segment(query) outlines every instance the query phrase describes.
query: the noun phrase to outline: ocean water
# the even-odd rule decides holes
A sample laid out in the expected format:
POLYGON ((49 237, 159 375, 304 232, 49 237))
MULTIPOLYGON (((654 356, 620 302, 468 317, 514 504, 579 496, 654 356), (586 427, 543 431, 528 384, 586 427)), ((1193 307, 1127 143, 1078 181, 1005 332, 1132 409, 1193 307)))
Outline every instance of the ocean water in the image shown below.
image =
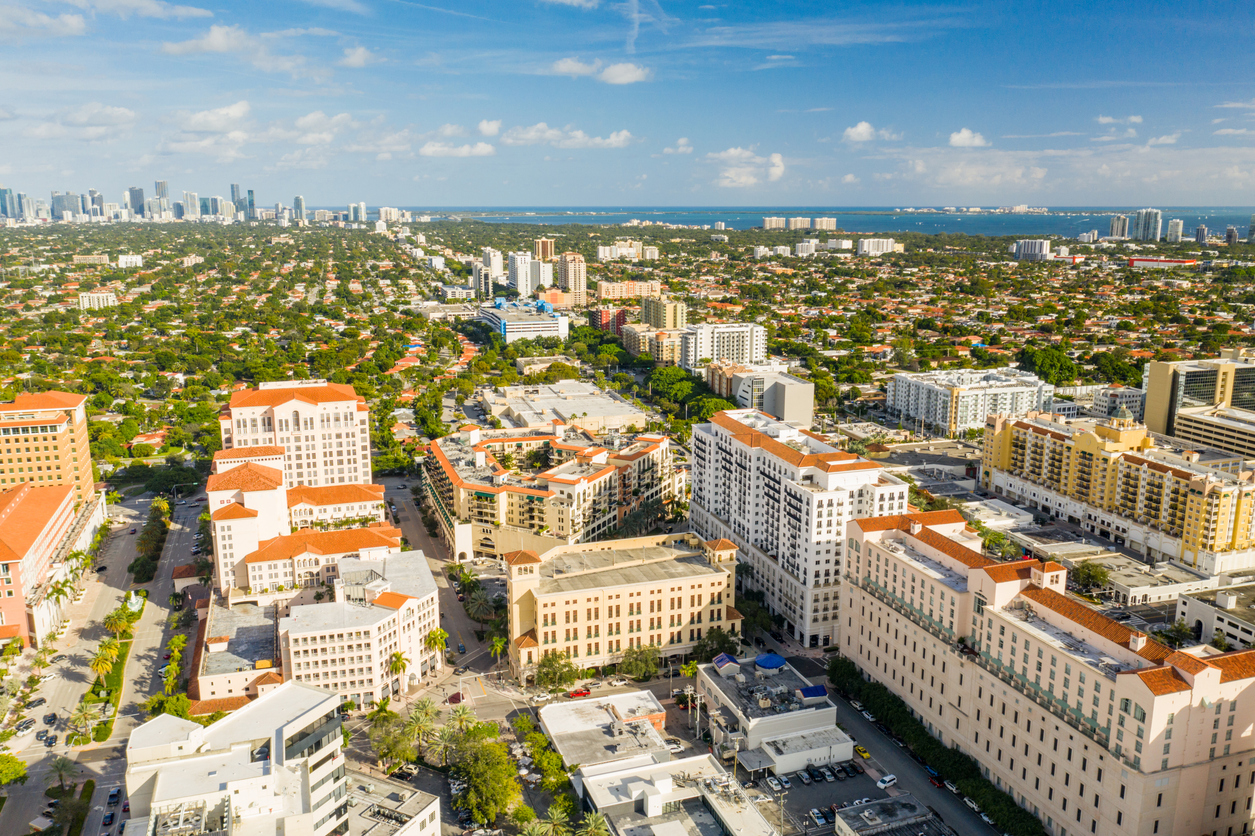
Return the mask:
MULTIPOLYGON (((1107 235, 1112 214, 1133 215, 1139 207, 1054 207, 1045 214, 960 213, 956 212, 904 212, 901 207, 745 207, 730 209, 703 207, 518 207, 514 208, 460 207, 409 207, 413 212, 439 218, 456 217, 502 223, 541 224, 623 224, 633 220, 701 226, 723 221, 729 229, 748 229, 762 225, 763 216, 835 218, 839 230, 862 233, 878 232, 961 233, 990 236, 1054 235, 1072 237, 1097 228, 1100 235, 1107 235)), ((1182 219, 1185 237, 1191 240, 1199 224, 1222 236, 1227 226, 1236 226, 1239 236, 1246 238, 1255 207, 1158 207, 1162 213, 1164 235, 1170 219, 1182 219)))

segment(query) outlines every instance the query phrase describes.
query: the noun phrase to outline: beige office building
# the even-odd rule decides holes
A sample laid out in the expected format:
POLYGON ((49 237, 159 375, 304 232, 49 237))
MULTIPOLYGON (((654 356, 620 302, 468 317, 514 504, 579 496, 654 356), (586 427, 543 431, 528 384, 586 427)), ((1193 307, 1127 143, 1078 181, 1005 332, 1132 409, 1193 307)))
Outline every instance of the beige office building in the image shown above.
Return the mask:
POLYGON ((560 546, 541 553, 524 549, 506 555, 511 673, 523 684, 529 682, 541 657, 556 652, 568 656, 580 667, 595 667, 620 662, 625 648, 655 645, 663 658, 688 655, 706 631, 716 627, 738 635, 741 616, 734 608, 736 545, 726 540, 703 542, 693 533, 686 533, 560 546))
POLYGON ((1144 368, 1142 389, 1146 392, 1145 423, 1152 432, 1176 436, 1176 418, 1181 411, 1199 407, 1224 407, 1255 411, 1255 349, 1235 347, 1222 349, 1218 358, 1175 362, 1152 361, 1144 368))
POLYGON ((981 556, 979 537, 956 511, 943 511, 854 520, 849 527, 839 650, 868 677, 892 690, 939 741, 976 759, 988 780, 1037 817, 1051 836, 1090 834, 1125 836, 1187 836, 1249 833, 1255 747, 1255 651, 1216 653, 1206 648, 1175 651, 1139 631, 1107 618, 1066 593, 1066 570, 1056 563, 1029 560, 1000 564, 981 556))
POLYGON ((644 297, 641 302, 641 316, 642 322, 659 329, 669 330, 682 329, 687 325, 687 306, 685 302, 667 297, 644 297))
POLYGON ((567 252, 561 255, 558 260, 558 273, 557 280, 560 288, 572 294, 571 305, 575 307, 582 307, 588 303, 587 290, 587 268, 585 260, 581 253, 567 252))
POLYGON ((534 240, 534 259, 541 261, 551 261, 554 257, 554 239, 544 238, 542 237, 534 240))
POLYGON ((73 485, 75 505, 93 501, 95 491, 86 414, 86 396, 57 391, 18 395, 13 402, 0 404, 0 491, 25 483, 38 487, 57 485, 73 485))
POLYGON ((656 364, 670 366, 679 365, 683 348, 683 331, 657 331, 649 334, 649 352, 656 364))

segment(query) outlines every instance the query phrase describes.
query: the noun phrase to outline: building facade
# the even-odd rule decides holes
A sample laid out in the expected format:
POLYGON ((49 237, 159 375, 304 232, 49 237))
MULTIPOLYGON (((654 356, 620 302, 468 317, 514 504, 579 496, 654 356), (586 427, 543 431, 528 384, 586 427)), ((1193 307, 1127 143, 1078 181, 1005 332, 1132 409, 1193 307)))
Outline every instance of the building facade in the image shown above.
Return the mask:
POLYGON ((1222 349, 1218 358, 1175 362, 1150 361, 1143 371, 1143 389, 1146 393, 1145 421, 1150 431, 1166 435, 1175 435, 1177 412, 1190 408, 1222 406, 1255 412, 1255 349, 1235 347, 1222 349))
POLYGON ((643 323, 662 330, 672 330, 684 328, 687 324, 687 306, 685 302, 667 297, 644 297, 641 301, 641 318, 643 323))
POLYGON ((680 365, 693 374, 701 374, 707 364, 713 361, 727 361, 740 364, 754 364, 764 362, 767 354, 767 332, 763 326, 753 323, 708 323, 688 326, 681 331, 681 350, 680 365))
POLYGON ((1175 651, 1067 596, 1064 567, 1034 559, 1000 564, 981 556, 980 539, 957 512, 947 511, 854 521, 850 526, 840 650, 868 678, 896 693, 937 740, 974 758, 987 779, 1037 817, 1052 836, 1084 833, 1189 836, 1202 832, 1247 833, 1251 825, 1249 766, 1255 739, 1247 723, 1233 723, 1255 710, 1255 655, 1250 651, 1212 655, 1175 651))
POLYGON ((118 306, 118 302, 116 294, 111 291, 97 291, 82 292, 78 296, 78 304, 80 310, 93 310, 118 306))
POLYGON ((905 512, 908 489, 906 483, 883 472, 881 465, 841 450, 820 436, 796 428, 754 409, 718 412, 710 423, 693 426, 690 519, 693 530, 705 539, 730 539, 739 549, 738 559, 753 568, 744 583, 764 592, 766 608, 785 619, 785 631, 806 647, 828 646, 835 641, 845 526, 851 518, 905 512))
POLYGON ((557 282, 561 288, 572 295, 571 304, 575 307, 582 307, 588 303, 587 291, 587 266, 584 258, 580 253, 566 252, 561 255, 558 260, 557 282))
POLYGON ((85 396, 59 391, 47 391, 40 393, 18 395, 12 402, 0 404, 0 470, 0 491, 26 482, 36 486, 67 485, 72 487, 75 504, 95 502, 95 486, 88 434, 85 396))
POLYGON ((887 383, 885 405, 888 412, 908 424, 920 424, 927 430, 950 437, 984 427, 986 417, 991 413, 1023 414, 1050 409, 1054 387, 1028 372, 1006 366, 1002 369, 980 370, 961 370, 895 374, 887 383))
POLYGON ((601 281, 597 282, 597 301, 632 299, 643 297, 660 297, 662 293, 661 281, 655 280, 628 281, 614 282, 601 281))

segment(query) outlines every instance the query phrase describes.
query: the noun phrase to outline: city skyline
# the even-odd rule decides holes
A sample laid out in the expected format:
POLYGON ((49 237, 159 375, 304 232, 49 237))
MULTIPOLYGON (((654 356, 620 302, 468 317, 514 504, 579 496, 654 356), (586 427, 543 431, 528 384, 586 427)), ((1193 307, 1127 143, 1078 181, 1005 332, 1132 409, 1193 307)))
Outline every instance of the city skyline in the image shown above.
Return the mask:
POLYGON ((1247 80, 1225 81, 1251 10, 1179 18, 1096 16, 1076 2, 1052 10, 1050 38, 1027 38, 1021 19, 990 3, 963 9, 856 4, 838 16, 787 2, 752 8, 644 0, 538 0, 509 6, 471 0, 453 8, 394 0, 306 0, 279 5, 214 2, 179 5, 158 0, 18 0, 0 12, 0 40, 8 52, 0 114, 11 142, 0 168, 0 183, 35 196, 91 185, 114 200, 129 186, 163 180, 202 195, 222 194, 227 182, 248 182, 272 204, 302 193, 311 207, 364 199, 369 205, 500 206, 599 205, 943 205, 1243 204, 1255 177, 1255 90, 1247 80))

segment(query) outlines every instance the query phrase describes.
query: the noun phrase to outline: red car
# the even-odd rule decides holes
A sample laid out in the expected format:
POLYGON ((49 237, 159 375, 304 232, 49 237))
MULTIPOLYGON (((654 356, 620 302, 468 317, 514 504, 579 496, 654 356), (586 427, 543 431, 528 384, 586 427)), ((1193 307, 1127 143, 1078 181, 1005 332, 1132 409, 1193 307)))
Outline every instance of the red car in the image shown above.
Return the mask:
POLYGON ((935 787, 943 787, 943 781, 938 777, 934 776, 930 776, 929 780, 931 785, 935 787))
POLYGON ((581 688, 569 692, 568 697, 570 698, 585 697, 590 696, 591 693, 589 689, 585 688, 581 688))
POLYGON ((122 809, 123 813, 129 813, 130 808, 129 805, 129 800, 123 802, 122 809))
POLYGON ((167 661, 170 660, 172 654, 171 653, 168 653, 164 654, 163 659, 167 661))

